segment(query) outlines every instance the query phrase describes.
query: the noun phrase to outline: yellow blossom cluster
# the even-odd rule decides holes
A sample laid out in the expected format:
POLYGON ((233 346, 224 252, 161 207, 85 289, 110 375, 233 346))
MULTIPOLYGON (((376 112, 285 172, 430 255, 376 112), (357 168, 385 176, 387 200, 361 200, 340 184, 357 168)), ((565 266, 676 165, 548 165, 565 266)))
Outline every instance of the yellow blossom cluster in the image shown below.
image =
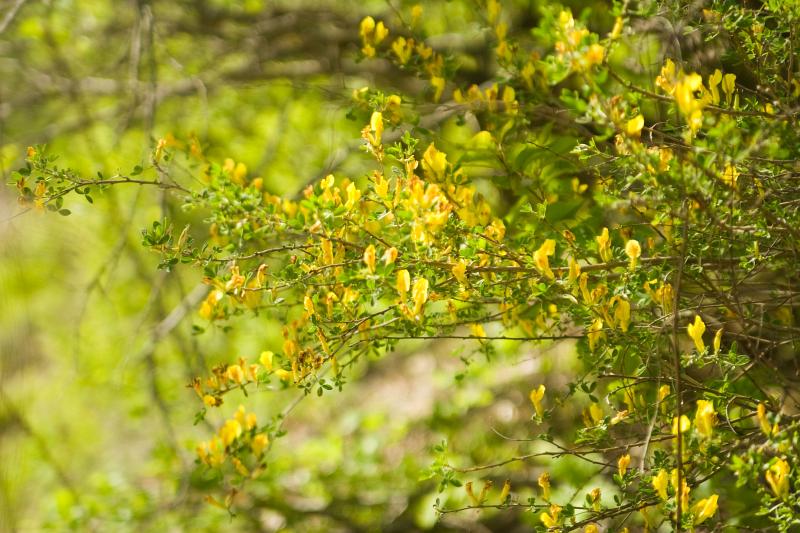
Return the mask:
POLYGON ((774 461, 765 474, 769 486, 776 498, 780 499, 784 499, 789 495, 790 487, 789 479, 790 471, 790 467, 788 462, 781 458, 774 461))
MULTIPOLYGON (((437 102, 441 99, 445 86, 445 78, 443 77, 444 57, 424 42, 419 42, 411 37, 400 36, 396 37, 390 44, 391 55, 397 64, 404 68, 415 63, 427 77, 434 91, 433 100, 437 102)), ((360 33, 363 45, 362 52, 368 58, 375 57, 378 45, 388 36, 389 32, 382 21, 377 22, 369 16, 363 19, 360 25, 360 33)), ((421 5, 416 5, 412 10, 412 22, 421 19, 423 9, 421 5)))
POLYGON ((725 105, 738 107, 738 97, 735 93, 735 75, 730 73, 724 75, 718 68, 708 79, 708 89, 703 83, 702 77, 696 73, 687 74, 677 70, 675 64, 671 59, 667 59, 654 83, 664 92, 674 97, 679 110, 686 120, 692 134, 696 134, 703 123, 703 108, 709 105, 719 105, 721 100, 719 90, 720 86, 725 96, 725 105))
POLYGON ((205 281, 211 284, 213 288, 202 302, 198 311, 199 316, 207 320, 214 320, 224 317, 224 310, 221 305, 226 295, 236 302, 250 308, 254 308, 260 304, 263 296, 263 289, 265 285, 267 265, 263 264, 248 277, 242 274, 238 266, 234 265, 230 268, 230 277, 224 283, 216 279, 206 279, 205 281))
MULTIPOLYGON (((653 477, 651 483, 662 501, 666 502, 670 498, 668 490, 671 486, 673 494, 681 493, 681 504, 683 509, 689 510, 690 506, 689 497, 690 489, 684 476, 680 478, 681 490, 677 491, 678 479, 679 477, 677 469, 673 469, 670 473, 662 469, 653 477)), ((715 494, 697 501, 691 508, 691 513, 694 525, 699 525, 716 513, 718 506, 718 495, 715 494)))
POLYGON ((466 104, 475 109, 485 109, 491 112, 502 110, 506 113, 513 115, 517 113, 519 106, 514 89, 510 85, 506 85, 501 88, 497 83, 494 83, 483 90, 475 84, 471 85, 464 94, 460 89, 455 89, 453 93, 453 99, 458 103, 466 104))
POLYGON ((232 417, 224 422, 217 434, 208 441, 202 442, 198 445, 196 450, 199 460, 204 464, 211 467, 220 467, 228 458, 238 473, 246 477, 255 477, 261 472, 260 459, 269 444, 269 439, 266 433, 257 433, 257 419, 255 414, 246 412, 245 408, 240 405, 232 417), (248 449, 254 458, 251 468, 247 467, 241 458, 240 449, 248 449))
POLYGON ((377 22, 371 16, 367 16, 361 21, 359 31, 362 42, 362 53, 368 57, 374 57, 376 53, 376 47, 388 36, 389 31, 381 20, 377 22))
POLYGON ((594 66, 602 64, 605 58, 606 51, 603 46, 595 42, 591 42, 591 35, 588 29, 577 24, 570 11, 563 11, 559 14, 557 27, 559 39, 555 44, 556 55, 562 60, 569 62, 571 69, 580 72, 586 71, 594 66))

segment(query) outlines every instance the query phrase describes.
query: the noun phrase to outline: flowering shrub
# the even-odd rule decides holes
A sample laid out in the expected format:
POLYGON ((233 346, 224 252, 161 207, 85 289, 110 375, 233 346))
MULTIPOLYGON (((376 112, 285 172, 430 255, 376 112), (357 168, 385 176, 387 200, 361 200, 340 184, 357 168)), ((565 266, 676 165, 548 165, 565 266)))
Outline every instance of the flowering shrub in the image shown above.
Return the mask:
MULTIPOLYGON (((186 211, 207 213, 207 239, 197 240, 159 220, 141 233, 144 244, 160 254, 161 268, 201 270, 209 291, 197 310, 198 329, 224 327, 252 314, 281 318, 283 344, 217 367, 192 381, 201 418, 216 410, 228 418, 197 447, 198 468, 219 472, 219 493, 245 491, 269 469, 273 447, 291 410, 249 413, 246 398, 292 387, 313 398, 352 385, 358 364, 423 339, 460 339, 472 349, 464 364, 481 358, 501 368, 525 344, 534 342, 542 359, 556 342, 573 348, 577 358, 566 377, 544 372, 525 389, 527 420, 489 463, 453 452, 456 440, 436 446, 434 462, 421 478, 438 480, 437 514, 528 512, 526 520, 540 530, 584 532, 769 526, 785 531, 798 524, 797 437, 797 367, 798 141, 797 6, 791 2, 765 2, 757 8, 716 0, 700 11, 691 3, 616 3, 607 22, 590 31, 585 18, 560 7, 543 7, 536 28, 510 36, 511 17, 496 0, 487 1, 481 17, 498 74, 480 85, 456 86, 454 73, 469 59, 426 44, 422 5, 410 8, 405 26, 367 16, 354 31, 360 36, 362 61, 385 61, 425 82, 425 98, 390 87, 355 89, 351 113, 363 123, 361 149, 373 168, 363 176, 330 175, 307 185, 297 197, 276 197, 242 163, 209 161, 200 150, 159 141, 148 166, 127 174, 88 180, 58 167, 42 147, 31 148, 16 181, 23 203, 69 214, 63 206, 68 193, 89 196, 101 188, 124 183, 158 186, 182 197, 186 211), (713 55, 683 58, 671 42, 651 38, 647 22, 672 19, 701 36, 713 55), (419 125, 421 113, 432 105, 462 133, 458 139, 419 125), (569 460, 585 464, 567 478, 552 473, 554 464, 569 460), (641 49, 655 49, 659 67, 650 75, 641 49), (180 180, 184 164, 199 169, 192 184, 180 180)), ((236 513, 235 498, 209 500, 236 513)))

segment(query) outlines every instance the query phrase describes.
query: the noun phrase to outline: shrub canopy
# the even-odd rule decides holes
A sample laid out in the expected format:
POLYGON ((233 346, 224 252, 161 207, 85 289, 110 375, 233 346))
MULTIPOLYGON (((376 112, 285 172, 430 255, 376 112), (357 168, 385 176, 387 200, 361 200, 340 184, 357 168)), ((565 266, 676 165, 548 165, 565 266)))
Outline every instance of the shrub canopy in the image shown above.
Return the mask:
MULTIPOLYGON (((178 525, 209 529, 370 530, 461 529, 578 531, 760 529, 786 531, 798 524, 798 232, 798 121, 798 2, 664 1, 555 4, 493 1, 361 6, 363 17, 352 17, 344 4, 264 6, 259 2, 140 5, 123 20, 134 25, 128 81, 111 65, 105 81, 61 68, 68 106, 33 112, 37 121, 55 115, 50 146, 34 141, 11 177, 27 220, 48 211, 94 221, 88 233, 96 239, 89 293, 107 284, 124 296, 118 333, 88 333, 101 374, 133 363, 149 392, 119 390, 113 405, 147 413, 144 420, 161 445, 149 453, 154 465, 121 469, 127 480, 77 483, 59 467, 67 451, 38 450, 60 477, 49 484, 57 501, 44 523, 96 528, 110 519, 124 529, 178 525), (68 114, 86 115, 84 136, 101 144, 71 151, 68 114), (111 118, 130 108, 115 142, 102 105, 85 95, 107 91, 111 118), (119 349, 114 340, 148 325, 146 340, 119 349), (145 226, 139 235, 145 256, 128 235, 135 222, 145 226), (149 134, 154 140, 143 159, 135 151, 149 134), (157 480, 155 490, 141 478, 148 470, 157 480)), ((16 54, 35 63, 55 50, 100 51, 99 35, 114 25, 115 13, 99 11, 84 49, 66 39, 72 14, 57 8, 45 23, 29 17, 15 23, 16 54)), ((97 317, 108 304, 85 297, 82 313, 97 317)), ((8 402, 7 413, 25 427, 24 411, 8 402)), ((43 416, 41 432, 51 434, 58 424, 43 416)))

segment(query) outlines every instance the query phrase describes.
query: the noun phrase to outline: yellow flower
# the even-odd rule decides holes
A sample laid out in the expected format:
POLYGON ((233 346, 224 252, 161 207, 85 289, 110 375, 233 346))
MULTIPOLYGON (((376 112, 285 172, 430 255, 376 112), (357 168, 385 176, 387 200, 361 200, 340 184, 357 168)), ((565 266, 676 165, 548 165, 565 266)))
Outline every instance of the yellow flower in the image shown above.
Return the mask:
POLYGON ((504 103, 505 107, 505 111, 509 114, 516 114, 518 109, 518 102, 516 101, 514 88, 508 85, 504 87, 502 94, 502 99, 504 103))
POLYGON ((594 524, 588 524, 584 529, 584 533, 599 533, 599 531, 598 527, 594 524))
POLYGON ((579 263, 571 256, 568 259, 569 270, 568 279, 572 284, 580 277, 581 273, 581 268, 579 263))
POLYGON ((605 48, 599 44, 595 43, 595 44, 590 45, 584 57, 586 61, 587 66, 590 67, 594 65, 597 65, 602 63, 605 56, 605 48))
POLYGON ((673 156, 672 150, 668 148, 659 148, 659 170, 664 171, 668 170, 670 165, 670 161, 672 160, 673 156))
POLYGON ((588 289, 588 273, 585 272, 580 275, 578 279, 578 283, 583 299, 586 304, 592 304, 593 302, 591 293, 588 289))
POLYGON ((292 380, 293 376, 291 372, 281 368, 279 368, 274 371, 275 376, 276 376, 282 381, 287 381, 292 380))
POLYGON ((529 90, 533 90, 533 77, 535 73, 535 66, 530 61, 526 63, 521 72, 521 75, 526 86, 529 90))
POLYGON ((640 243, 636 240, 628 240, 625 247, 625 251, 630 260, 630 270, 634 270, 636 267, 638 259, 641 254, 641 248, 640 243))
POLYGON ((574 28, 574 20, 572 14, 570 10, 564 10, 559 13, 559 24, 562 28, 562 29, 566 30, 574 28))
POLYGON ((508 497, 510 493, 511 488, 511 484, 510 480, 505 480, 505 481, 500 493, 499 500, 501 504, 505 502, 508 497))
POLYGON ((219 313, 216 309, 217 304, 221 301, 224 296, 223 292, 219 290, 213 290, 203 302, 198 313, 203 318, 207 320, 211 320, 218 317, 219 313))
POLYGON ((654 292, 655 297, 654 300, 661 305, 662 309, 665 313, 670 313, 672 309, 673 301, 673 294, 674 296, 672 285, 668 283, 665 283, 654 292))
POLYGON ((396 288, 401 300, 405 300, 406 296, 410 289, 410 275, 408 270, 402 269, 397 272, 396 281, 396 288))
POLYGON ((201 462, 208 464, 208 444, 202 441, 196 448, 196 452, 201 462))
POLYGON ((249 281, 247 285, 247 289, 244 293, 243 297, 245 305, 250 308, 255 308, 261 301, 263 293, 260 289, 263 287, 266 280, 266 273, 267 265, 263 264, 259 266, 259 267, 254 278, 249 281))
POLYGON ((201 443, 197 448, 198 455, 202 462, 213 467, 221 465, 224 461, 225 458, 224 447, 221 440, 215 435, 210 441, 201 443))
POLYGON ((536 388, 532 389, 529 395, 529 397, 535 409, 537 416, 541 418, 543 415, 544 410, 541 402, 544 396, 546 389, 545 385, 541 384, 536 388))
POLYGON ((294 340, 290 339, 286 339, 283 344, 283 349, 284 353, 289 359, 293 359, 297 353, 297 344, 294 340))
POLYGON ((430 81, 431 85, 434 89, 433 102, 439 102, 444 91, 445 87, 445 79, 439 76, 432 76, 430 81))
POLYGON ((734 94, 735 86, 736 74, 725 74, 722 80, 722 89, 726 96, 726 104, 730 105, 732 99, 734 94))
POLYGON ((681 113, 686 116, 690 115, 693 111, 698 110, 701 106, 701 102, 694 97, 694 93, 702 88, 702 77, 696 73, 683 76, 678 82, 675 87, 675 99, 681 113))
POLYGON ((315 310, 313 302, 311 298, 307 295, 304 298, 304 308, 306 312, 306 317, 311 317, 315 315, 315 310))
POLYGON ((665 62, 664 66, 662 67, 660 75, 655 79, 655 84, 668 94, 672 94, 674 90, 675 77, 676 71, 674 62, 668 58, 665 62))
POLYGON ((381 20, 375 26, 374 36, 374 40, 375 44, 379 44, 388 36, 389 30, 385 26, 381 20))
POLYGON ((370 244, 371 245, 367 246, 363 254, 363 260, 368 269, 370 273, 375 273, 376 255, 376 250, 374 245, 370 244))
POLYGON ((716 425, 717 420, 717 416, 712 402, 704 400, 697 400, 697 410, 695 418, 695 426, 698 432, 704 437, 708 438, 712 436, 714 426, 716 425))
POLYGON ((702 499, 696 503, 692 509, 692 513, 694 518, 693 525, 698 525, 714 515, 717 510, 718 495, 715 494, 707 498, 702 499))
POLYGON ((644 124, 644 119, 643 115, 639 114, 638 115, 626 122, 625 131, 628 136, 637 138, 640 137, 644 124))
POLYGON ((167 145, 167 140, 162 138, 157 142, 157 146, 155 150, 153 158, 156 163, 158 163, 163 155, 163 151, 167 145))
POLYGON ((691 422, 686 415, 681 415, 680 419, 680 429, 678 425, 678 418, 674 417, 673 421, 672 432, 673 435, 677 435, 679 428, 681 434, 684 435, 688 432, 691 426, 691 422))
POLYGON ((611 301, 615 303, 614 318, 616 323, 623 332, 628 332, 630 321, 630 303, 626 300, 619 296, 614 296, 611 301))
POLYGON ((268 372, 273 370, 273 359, 274 355, 272 351, 265 351, 260 354, 259 361, 260 363, 268 372))
POLYGON ((620 17, 616 17, 615 24, 609 36, 611 40, 618 38, 621 34, 623 27, 623 19, 620 17))
POLYGON ((257 434, 253 439, 251 443, 251 449, 254 455, 261 456, 263 452, 269 444, 269 440, 266 434, 257 434))
POLYGON ((581 184, 580 179, 576 177, 571 180, 571 184, 573 192, 580 194, 584 193, 588 189, 589 185, 587 184, 581 184))
POLYGON ((620 477, 624 478, 631 461, 631 458, 629 454, 625 454, 619 458, 618 463, 618 472, 620 477))
POLYGON ((732 188, 736 188, 739 173, 733 165, 727 164, 724 170, 721 178, 723 182, 727 185, 732 188))
POLYGON ((245 281, 245 276, 241 275, 238 266, 231 267, 231 277, 229 281, 225 285, 225 291, 228 292, 234 291, 239 288, 243 286, 245 281))
POLYGON ((322 190, 326 190, 331 188, 334 184, 335 180, 335 178, 333 174, 328 174, 327 176, 320 181, 320 186, 322 190))
POLYGON ((600 488, 595 488, 590 492, 590 497, 592 504, 592 508, 595 512, 599 512, 601 508, 601 499, 602 493, 600 488))
POLYGON ((428 299, 428 293, 429 283, 427 279, 423 278, 420 278, 415 281, 413 288, 412 295, 415 305, 415 313, 419 315, 428 299))
POLYGON ((694 342, 697 351, 701 353, 706 349, 702 337, 706 329, 706 327, 702 319, 699 315, 695 315, 694 323, 687 326, 687 332, 694 342))
POLYGON ((555 240, 551 239, 546 239, 539 249, 535 251, 533 256, 534 264, 538 271, 550 279, 554 279, 554 275, 551 269, 550 269, 548 256, 554 255, 555 249, 555 240))
POLYGON ((351 182, 346 188, 347 196, 347 200, 345 206, 349 211, 357 204, 361 197, 361 192, 357 188, 355 184, 351 182))
POLYGON ((370 44, 364 44, 362 48, 362 53, 367 57, 374 57, 376 54, 375 47, 370 44))
POLYGON ((321 242, 322 256, 323 264, 329 265, 333 263, 334 259, 333 248, 332 242, 327 239, 322 239, 321 242))
POLYGON ((723 332, 723 331, 722 327, 715 333, 715 336, 713 340, 713 343, 714 353, 717 354, 719 353, 721 345, 721 340, 723 332))
POLYGON ((377 147, 381 145, 382 135, 384 129, 382 112, 374 111, 371 116, 369 130, 366 136, 367 140, 373 147, 377 147))
POLYGON ((782 499, 787 497, 790 489, 789 482, 790 465, 783 459, 779 459, 772 464, 766 473, 766 479, 769 484, 771 489, 777 498, 782 499))
POLYGON ((659 403, 663 402, 666 397, 670 394, 671 390, 669 385, 662 385, 659 389, 657 395, 657 400, 659 403))
POLYGON ((466 271, 466 261, 461 260, 452 267, 451 271, 459 283, 466 285, 467 284, 466 271))
POLYGON ((388 30, 381 20, 376 24, 375 20, 371 17, 367 16, 360 22, 359 32, 363 45, 362 51, 366 57, 373 57, 375 54, 375 45, 380 44, 388 35, 388 30))
POLYGON ((423 155, 422 166, 429 180, 436 182, 443 181, 447 167, 447 158, 446 154, 436 149, 434 143, 431 143, 428 147, 423 155))
POLYGON ((485 501, 489 491, 493 485, 493 481, 489 480, 486 480, 479 494, 478 499, 481 505, 485 501))
POLYGON ((617 412, 615 415, 611 420, 610 423, 612 426, 617 424, 621 422, 627 418, 629 414, 629 413, 628 409, 617 412))
POLYGON ((236 439, 242 434, 242 426, 236 419, 228 419, 220 430, 219 435, 223 443, 227 447, 236 439))
POLYGON ((597 425, 603 418, 604 414, 602 408, 599 403, 594 402, 584 411, 585 425, 588 427, 593 427, 597 425))
POLYGON ((241 460, 236 457, 232 457, 231 461, 239 474, 246 477, 250 476, 250 472, 241 461, 241 460))
POLYGON ((470 328, 471 330, 472 336, 480 339, 486 337, 486 333, 482 325, 473 323, 474 324, 470 324, 470 328))
POLYGON ((709 89, 711 93, 711 100, 714 105, 719 104, 720 100, 718 86, 722 80, 722 74, 719 69, 715 69, 714 73, 709 77, 708 82, 709 89))
POLYGON ((690 489, 686 480, 685 476, 682 476, 681 481, 681 488, 679 491, 677 487, 678 473, 678 469, 673 469, 671 473, 671 484, 675 489, 676 495, 680 493, 681 503, 682 509, 689 509, 689 499, 690 489))
POLYGON ((470 502, 473 507, 478 507, 480 504, 480 500, 475 495, 473 489, 473 483, 474 482, 470 481, 465 483, 465 491, 469 498, 470 502))
POLYGON ((772 432, 772 427, 769 422, 766 415, 766 408, 763 403, 759 403, 757 407, 757 417, 762 431, 766 436, 770 436, 772 432))
POLYGON ((491 239, 498 242, 502 241, 506 236, 506 226, 500 218, 495 218, 492 223, 487 226, 483 234, 491 239))
POLYGON ((592 350, 593 352, 595 348, 600 340, 605 337, 605 333, 603 331, 603 327, 604 323, 601 318, 597 318, 588 329, 587 334, 588 341, 591 352, 592 350))
POLYGON ((549 501, 550 497, 550 476, 549 472, 543 472, 538 479, 538 484, 542 491, 542 496, 545 501, 549 501))
POLYGON ((398 256, 398 251, 396 247, 389 247, 384 253, 382 257, 385 266, 389 266, 395 262, 398 256))
POLYGON ((658 404, 659 404, 661 408, 661 412, 666 415, 668 410, 668 407, 664 400, 670 395, 671 391, 669 385, 662 385, 659 389, 657 393, 658 404))
POLYGON ((281 205, 281 208, 285 214, 289 217, 294 217, 298 209, 298 203, 287 199, 284 199, 281 205))
POLYGON ((653 477, 652 482, 652 486, 657 492, 660 498, 665 501, 668 499, 667 489, 669 478, 667 471, 662 469, 657 475, 653 477))
POLYGON ((411 12, 411 25, 412 27, 416 26, 421 18, 423 13, 423 7, 419 4, 417 4, 412 7, 411 12))
POLYGON ((241 384, 244 379, 244 372, 240 365, 235 364, 227 367, 225 374, 226 378, 230 381, 241 384))
POLYGON ((218 399, 213 396, 209 395, 204 395, 203 398, 203 402, 206 406, 213 407, 218 405, 218 399))
POLYGON ((256 413, 248 413, 244 418, 245 421, 244 425, 245 427, 248 431, 254 428, 257 424, 257 418, 255 414, 256 413))
POLYGON ((610 244, 610 238, 608 228, 604 227, 601 233, 601 235, 596 237, 596 241, 598 244, 598 248, 599 254, 601 258, 604 262, 609 262, 612 258, 612 254, 610 244))
POLYGON ((549 528, 553 528, 557 526, 559 522, 559 516, 562 508, 554 504, 550 506, 549 513, 543 512, 540 515, 540 519, 545 526, 549 528))
POLYGON ((688 124, 693 135, 702 127, 703 119, 702 111, 699 109, 694 109, 688 117, 688 124))
POLYGON ((359 33, 362 39, 366 39, 374 33, 375 27, 375 21, 372 16, 368 16, 361 20, 360 24, 359 33))
POLYGON ((402 65, 404 65, 410 60, 414 47, 414 42, 412 38, 407 40, 401 36, 395 39, 391 46, 392 50, 398 58, 398 62, 402 65))

